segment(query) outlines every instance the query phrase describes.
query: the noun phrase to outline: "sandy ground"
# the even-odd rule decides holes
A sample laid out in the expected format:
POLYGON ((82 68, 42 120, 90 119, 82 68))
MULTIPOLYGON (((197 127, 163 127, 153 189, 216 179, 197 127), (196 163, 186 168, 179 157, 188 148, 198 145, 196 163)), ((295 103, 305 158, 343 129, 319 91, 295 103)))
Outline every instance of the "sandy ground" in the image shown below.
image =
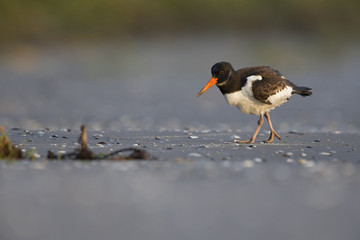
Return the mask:
POLYGON ((79 131, 64 129, 56 131, 14 129, 6 131, 12 141, 25 149, 30 149, 41 157, 36 161, 0 162, 0 239, 180 239, 334 239, 359 239, 360 209, 358 205, 360 197, 359 151, 360 147, 360 134, 290 133, 282 133, 283 140, 268 144, 260 143, 267 138, 267 133, 262 133, 255 144, 235 144, 233 138, 247 139, 251 133, 206 130, 146 131, 89 131, 89 147, 97 153, 105 153, 125 147, 133 146, 144 149, 159 159, 154 161, 128 161, 122 162, 100 161, 85 162, 75 161, 44 161, 47 150, 69 152, 75 149, 79 131))
POLYGON ((358 43, 335 43, 298 36, 247 36, 232 34, 217 37, 213 33, 160 39, 135 39, 111 42, 49 46, 20 45, 3 53, 0 57, 0 123, 14 143, 39 157, 36 161, 0 162, 0 240, 125 239, 173 240, 266 239, 272 240, 314 239, 321 240, 360 239, 360 210, 359 206, 360 192, 359 154, 360 144, 360 118, 358 109, 360 85, 359 76, 360 48, 358 43), (266 123, 255 144, 236 145, 234 138, 248 139, 255 129, 258 117, 240 113, 235 107, 228 106, 217 88, 213 87, 197 99, 197 93, 211 77, 210 68, 215 62, 230 61, 236 69, 249 66, 269 65, 277 69, 296 84, 313 88, 313 96, 304 98, 296 95, 285 104, 270 113, 274 127, 284 139, 267 145, 259 143, 268 138, 266 123), (44 161, 48 150, 62 154, 76 149, 80 124, 86 124, 89 130, 89 146, 95 153, 106 153, 130 146, 145 149, 159 160, 118 162, 100 161, 85 162, 75 161, 44 161))

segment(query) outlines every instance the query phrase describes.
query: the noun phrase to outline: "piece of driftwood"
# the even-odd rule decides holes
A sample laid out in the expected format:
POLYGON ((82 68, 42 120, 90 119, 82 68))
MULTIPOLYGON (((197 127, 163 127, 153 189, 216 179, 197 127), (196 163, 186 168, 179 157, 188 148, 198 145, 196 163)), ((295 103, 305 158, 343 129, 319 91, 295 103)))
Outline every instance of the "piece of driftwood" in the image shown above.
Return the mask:
POLYGON ((24 158, 24 156, 20 149, 13 145, 10 140, 5 133, 3 126, 0 126, 0 134, 1 132, 0 139, 0 159, 20 159, 24 158))
POLYGON ((156 158, 147 153, 145 150, 134 148, 124 148, 107 154, 97 155, 91 151, 88 147, 87 129, 85 125, 81 125, 81 133, 78 142, 80 147, 74 150, 76 151, 70 153, 64 154, 60 154, 58 155, 48 150, 48 159, 68 159, 89 160, 106 160, 141 160, 156 159, 156 158), (131 153, 125 156, 118 154, 124 152, 129 152, 131 153))

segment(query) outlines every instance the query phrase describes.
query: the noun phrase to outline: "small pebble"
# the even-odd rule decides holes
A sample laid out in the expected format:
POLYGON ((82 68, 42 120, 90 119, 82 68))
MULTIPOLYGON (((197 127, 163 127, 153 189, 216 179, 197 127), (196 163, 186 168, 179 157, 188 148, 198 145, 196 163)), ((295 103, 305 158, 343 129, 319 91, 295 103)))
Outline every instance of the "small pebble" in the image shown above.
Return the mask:
POLYGON ((209 129, 205 129, 207 130, 201 130, 201 133, 210 133, 212 131, 209 129))
POLYGON ((305 167, 309 167, 310 168, 315 166, 315 162, 311 160, 307 160, 309 161, 306 161, 305 167))
POLYGON ((191 139, 196 139, 200 137, 192 135, 188 137, 191 139))
POLYGON ((320 142, 320 140, 319 139, 315 139, 314 142, 320 142))
POLYGON ((91 137, 96 138, 100 138, 104 136, 101 134, 95 134, 91 137))
POLYGON ((231 140, 240 139, 240 136, 236 135, 231 135, 230 138, 231 140))
POLYGON ((188 156, 191 157, 202 157, 202 155, 198 153, 189 153, 188 156))
POLYGON ((302 164, 306 167, 309 167, 310 168, 315 166, 315 162, 311 160, 308 160, 300 158, 298 161, 298 162, 302 164))
POLYGON ((302 158, 301 158, 297 161, 301 164, 306 164, 307 160, 302 158))
POLYGON ((43 131, 39 131, 36 133, 40 136, 42 136, 46 133, 43 131))
POLYGON ((319 155, 328 156, 332 155, 331 154, 330 152, 320 152, 319 155))
POLYGON ((286 161, 288 163, 293 163, 295 161, 293 159, 289 158, 287 158, 286 161))
POLYGON ((242 163, 242 166, 245 168, 251 168, 255 166, 253 165, 255 165, 253 160, 247 159, 248 160, 244 160, 242 163))
POLYGON ((242 164, 244 168, 252 168, 254 166, 254 162, 251 160, 244 160, 242 164))
POLYGON ((259 163, 264 161, 262 158, 256 157, 255 156, 254 161, 259 163))
POLYGON ((71 129, 66 128, 62 128, 60 129, 59 130, 59 131, 66 132, 71 132, 71 129))
POLYGON ((302 152, 300 155, 303 157, 307 156, 307 154, 302 152))

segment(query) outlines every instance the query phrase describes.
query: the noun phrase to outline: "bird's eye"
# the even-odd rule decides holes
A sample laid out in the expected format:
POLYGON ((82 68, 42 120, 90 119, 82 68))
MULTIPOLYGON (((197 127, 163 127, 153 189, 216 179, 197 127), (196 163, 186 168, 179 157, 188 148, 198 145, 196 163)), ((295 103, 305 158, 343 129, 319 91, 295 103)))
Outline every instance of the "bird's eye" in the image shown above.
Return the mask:
POLYGON ((224 73, 224 71, 222 70, 218 72, 220 73, 218 74, 223 75, 224 73))

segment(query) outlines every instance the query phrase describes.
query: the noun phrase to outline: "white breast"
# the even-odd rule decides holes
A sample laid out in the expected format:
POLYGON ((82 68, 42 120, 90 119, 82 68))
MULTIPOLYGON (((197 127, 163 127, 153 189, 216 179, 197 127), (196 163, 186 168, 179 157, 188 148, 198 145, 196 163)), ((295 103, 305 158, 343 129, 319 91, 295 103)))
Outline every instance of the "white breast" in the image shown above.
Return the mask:
POLYGON ((239 91, 228 94, 224 94, 224 96, 229 105, 238 107, 241 111, 247 114, 261 115, 259 114, 264 113, 265 113, 264 109, 266 104, 264 104, 259 101, 252 96, 247 93, 246 91, 242 90, 243 91, 239 91))

